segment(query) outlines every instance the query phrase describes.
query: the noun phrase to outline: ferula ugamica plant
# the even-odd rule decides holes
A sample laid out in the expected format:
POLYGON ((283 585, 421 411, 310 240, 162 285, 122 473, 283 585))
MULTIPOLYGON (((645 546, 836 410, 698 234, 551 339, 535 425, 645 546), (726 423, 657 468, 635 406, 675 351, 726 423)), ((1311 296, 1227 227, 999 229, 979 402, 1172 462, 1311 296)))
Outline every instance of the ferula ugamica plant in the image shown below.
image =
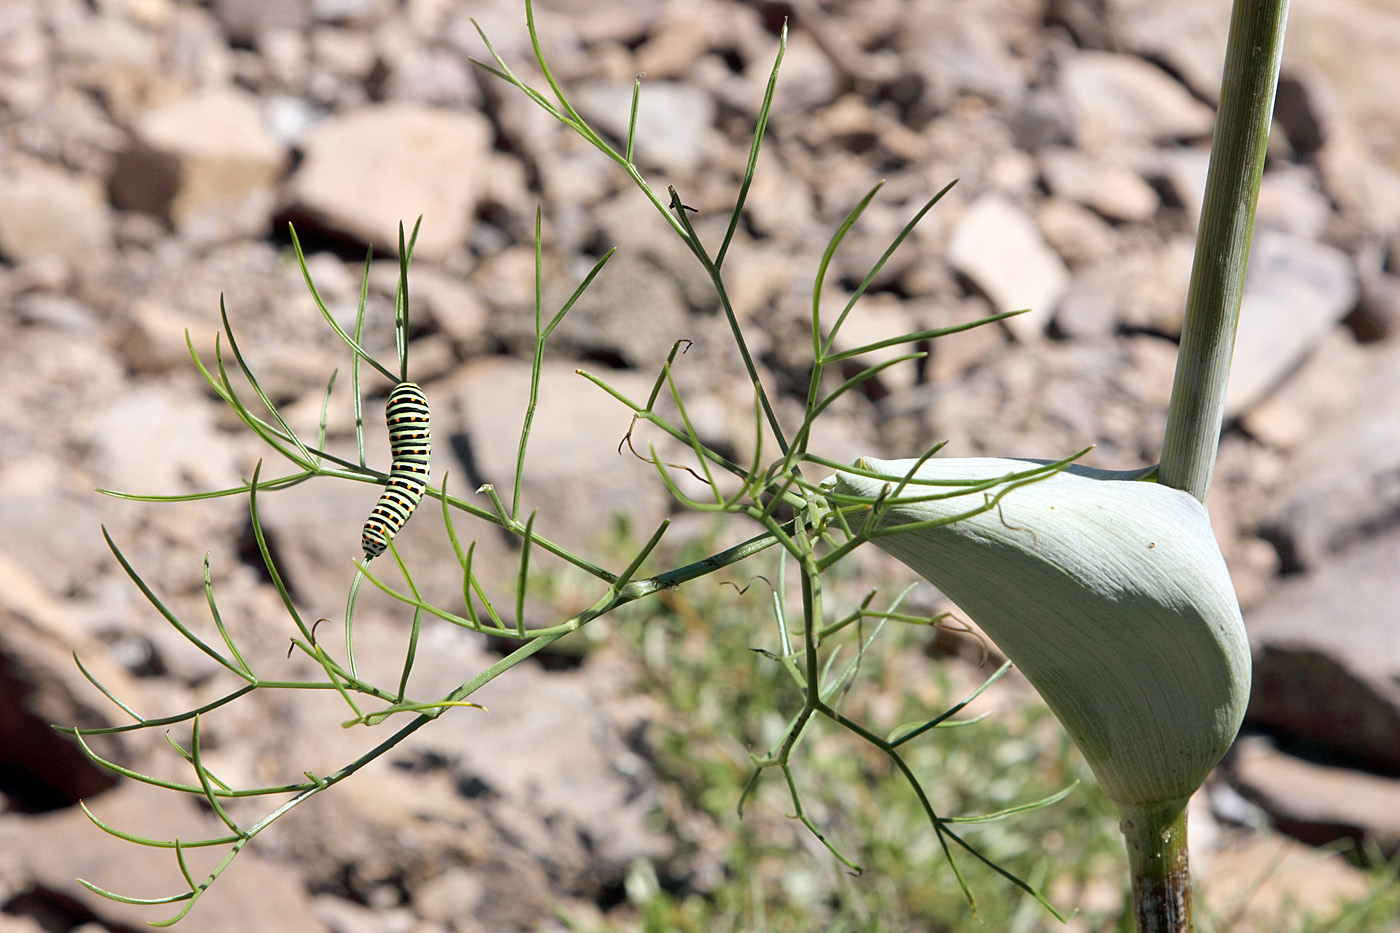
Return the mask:
POLYGON ((1142 809, 1178 810, 1228 749, 1240 726, 1250 692, 1250 653, 1236 597, 1204 506, 1185 491, 1076 465, 1036 482, 987 482, 1022 473, 1035 464, 1020 460, 977 458, 885 461, 865 458, 835 478, 835 495, 870 501, 878 525, 873 542, 930 581, 977 623, 1037 689, 1085 756, 1101 786, 1127 819, 1142 809))

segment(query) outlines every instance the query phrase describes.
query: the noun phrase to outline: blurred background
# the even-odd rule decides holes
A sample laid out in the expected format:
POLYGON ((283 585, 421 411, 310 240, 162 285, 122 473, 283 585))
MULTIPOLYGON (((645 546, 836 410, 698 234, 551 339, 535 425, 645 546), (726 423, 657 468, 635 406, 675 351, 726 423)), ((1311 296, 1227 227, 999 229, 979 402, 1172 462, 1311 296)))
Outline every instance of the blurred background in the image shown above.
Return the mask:
MULTIPOLYGON (((314 439, 329 374, 341 370, 327 415, 327 447, 355 456, 347 354, 308 296, 286 229, 294 223, 318 289, 338 321, 352 324, 369 246, 367 349, 390 362, 398 223, 423 219, 412 268, 410 374, 434 400, 435 478, 463 497, 485 481, 509 489, 531 370, 535 211, 541 212, 545 312, 557 307, 608 248, 619 250, 550 343, 524 491, 546 535, 617 565, 676 507, 649 465, 618 451, 630 414, 574 371, 580 367, 643 399, 675 340, 691 341, 674 374, 708 445, 744 462, 754 449, 752 394, 709 279, 622 170, 471 59, 490 60, 473 18, 513 70, 541 87, 519 0, 0 0, 0 931, 129 930, 169 915, 96 898, 73 878, 147 898, 181 890, 175 855, 104 836, 76 805, 138 836, 189 838, 221 832, 197 801, 114 779, 48 723, 102 726, 130 721, 79 674, 71 655, 140 715, 169 716, 227 693, 229 677, 154 611, 110 555, 101 524, 172 612, 209 634, 204 554, 230 631, 277 678, 309 669, 283 656, 292 627, 259 559, 243 497, 159 506, 100 497, 93 488, 171 494, 235 485, 267 456, 205 385, 185 344, 212 362, 222 297, 241 351, 292 425, 314 439)), ((711 248, 723 238, 784 22, 790 33, 757 175, 725 266, 728 291, 781 419, 796 425, 810 367, 811 281, 830 234, 874 184, 885 184, 838 253, 822 299, 833 316, 915 210, 951 180, 958 183, 885 266, 842 333, 849 346, 1025 307, 1030 314, 937 341, 830 410, 813 448, 830 459, 915 456, 942 439, 949 454, 1059 458, 1092 444, 1086 464, 1128 469, 1157 461, 1209 151, 1230 4, 1220 0, 648 0, 542 0, 534 7, 545 57, 580 113, 619 145, 639 74, 636 163, 658 193, 673 185, 711 248)), ((998 874, 966 863, 982 916, 975 920, 909 791, 880 756, 831 728, 811 736, 796 770, 808 815, 865 873, 854 878, 794 819, 783 782, 771 774, 736 817, 749 766, 801 704, 789 680, 754 648, 775 647, 767 562, 600 621, 482 691, 489 714, 460 709, 256 839, 178 929, 300 931, 1124 929, 1125 864, 1110 808, 1031 690, 1010 676, 971 708, 992 716, 910 754, 941 812, 989 813, 1086 781, 1053 808, 962 831, 1074 916, 1065 926, 998 874)), ((1294 0, 1210 512, 1255 644, 1255 689, 1244 733, 1191 812, 1204 930, 1399 930, 1393 865, 1400 841, 1400 10, 1390 0, 1294 0)), ((383 736, 338 728, 343 705, 269 691, 207 717, 204 740, 211 767, 237 786, 282 784, 344 765, 383 736)), ((266 497, 261 517, 303 617, 342 617, 372 486, 318 482, 266 497)), ((935 714, 973 689, 999 662, 974 637, 917 627, 882 636, 842 709, 880 732, 935 714)), ((434 696, 498 659, 503 647, 439 624, 426 628, 415 683, 434 696)), ((460 609, 460 574, 433 506, 396 541, 431 598, 460 609)), ((361 664, 394 679, 411 613, 374 593, 361 606, 361 664)), ((554 625, 598 598, 583 581, 550 569, 527 603, 528 625, 554 625)), ((137 770, 189 779, 157 731, 94 743, 95 750, 137 770)), ((751 532, 685 517, 668 538, 665 561, 691 560, 751 532)), ((872 553, 832 580, 838 597, 909 579, 872 553)), ((380 376, 363 373, 369 463, 387 464, 380 376)), ((479 565, 506 595, 515 553, 483 532, 479 565)), ((926 614, 946 607, 925 585, 910 598, 926 614)))

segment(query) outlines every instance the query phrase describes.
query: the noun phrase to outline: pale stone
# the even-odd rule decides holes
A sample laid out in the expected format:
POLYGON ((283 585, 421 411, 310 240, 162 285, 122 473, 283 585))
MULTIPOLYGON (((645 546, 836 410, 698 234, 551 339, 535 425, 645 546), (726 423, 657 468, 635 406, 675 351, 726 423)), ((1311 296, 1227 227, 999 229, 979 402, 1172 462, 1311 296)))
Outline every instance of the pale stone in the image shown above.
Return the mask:
MULTIPOLYGON (((702 90, 679 83, 643 80, 637 102, 635 159, 641 162, 685 177, 697 172, 710 155, 718 140, 713 127, 715 108, 713 98, 702 90)), ((627 137, 633 91, 632 83, 588 85, 577 90, 575 104, 588 118, 624 145, 627 137)))
POLYGON ((1019 340, 1030 340, 1042 332, 1069 284, 1070 275, 1063 261, 1045 241, 1032 218, 1000 194, 990 193, 979 198, 956 223, 948 249, 948 261, 991 300, 995 312, 1031 308, 1029 313, 1008 319, 1007 324, 1019 340))
POLYGON ((1079 202, 1108 218, 1116 220, 1142 222, 1151 219, 1160 205, 1158 195, 1137 173, 1122 165, 1090 157, 1070 149, 1057 148, 1042 151, 1039 155, 1040 166, 1046 182, 1053 194, 1079 202))
POLYGON ((276 186, 288 155, 263 121, 257 97, 233 87, 200 92, 143 114, 136 124, 134 145, 119 159, 112 183, 115 198, 124 206, 169 218, 178 229, 199 239, 220 239, 242 234, 264 234, 269 226, 276 186))
POLYGON ((399 223, 409 232, 420 213, 423 220, 414 256, 439 261, 465 246, 471 232, 474 205, 488 182, 481 170, 489 155, 492 134, 484 119, 475 113, 455 113, 403 103, 367 106, 324 121, 307 135, 305 160, 291 181, 292 203, 333 230, 364 240, 387 252, 397 252, 399 223))
POLYGON ((1091 153, 1110 150, 1119 145, 1135 145, 1208 136, 1214 125, 1214 111, 1191 96, 1187 89, 1159 68, 1135 57, 1100 52, 1084 51, 1067 61, 1061 74, 1061 86, 1070 100, 1075 117, 1075 141, 1091 153))
POLYGON ((41 163, 16 161, 5 174, 0 174, 0 251, 13 262, 22 263, 58 260, 69 270, 102 264, 110 258, 112 247, 111 222, 99 182, 93 178, 76 175, 41 163))
POLYGON ((1250 256, 1225 406, 1226 418, 1241 415, 1263 398, 1312 351, 1322 337, 1355 307, 1359 294, 1357 275, 1348 257, 1336 248, 1264 230, 1255 239, 1250 256))

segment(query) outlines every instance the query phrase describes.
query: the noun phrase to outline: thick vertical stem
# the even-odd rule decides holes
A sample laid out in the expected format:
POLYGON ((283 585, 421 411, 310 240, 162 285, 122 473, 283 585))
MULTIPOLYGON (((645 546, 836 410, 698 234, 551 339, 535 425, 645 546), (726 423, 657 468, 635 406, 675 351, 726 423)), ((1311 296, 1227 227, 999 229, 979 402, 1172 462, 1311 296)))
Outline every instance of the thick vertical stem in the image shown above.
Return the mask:
POLYGON ((1159 482, 1187 491, 1203 503, 1206 499, 1217 451, 1230 364, 1282 52, 1288 0, 1234 0, 1218 112, 1184 324, 1159 473, 1159 482))
POLYGON ((1183 799, 1165 804, 1149 806, 1120 806, 1120 825, 1129 855, 1134 912, 1138 933, 1193 933, 1192 891, 1189 873, 1185 803, 1183 799))

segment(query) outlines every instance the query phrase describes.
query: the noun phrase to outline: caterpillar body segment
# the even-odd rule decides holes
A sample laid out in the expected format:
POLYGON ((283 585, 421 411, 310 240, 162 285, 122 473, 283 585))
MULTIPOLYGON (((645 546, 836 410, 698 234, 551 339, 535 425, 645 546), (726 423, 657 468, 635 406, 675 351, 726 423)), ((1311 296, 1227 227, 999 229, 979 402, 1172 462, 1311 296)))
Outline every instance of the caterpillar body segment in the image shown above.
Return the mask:
POLYGON ((431 445, 429 406, 422 390, 416 383, 402 382, 393 389, 388 398, 386 412, 392 461, 389 479, 381 496, 363 525, 362 544, 367 561, 382 554, 395 534, 401 529, 419 503, 428 481, 431 445))

